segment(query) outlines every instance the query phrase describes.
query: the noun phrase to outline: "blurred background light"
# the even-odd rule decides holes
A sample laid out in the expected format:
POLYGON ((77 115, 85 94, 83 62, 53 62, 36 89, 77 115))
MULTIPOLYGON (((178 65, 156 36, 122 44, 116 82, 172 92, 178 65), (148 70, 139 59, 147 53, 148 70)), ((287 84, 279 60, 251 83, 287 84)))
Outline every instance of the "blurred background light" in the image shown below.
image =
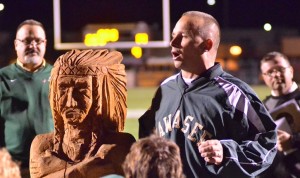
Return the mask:
POLYGON ((138 44, 147 44, 148 42, 148 34, 146 33, 137 33, 135 36, 135 42, 138 44))
POLYGON ((267 23, 265 23, 264 26, 264 30, 267 31, 271 31, 272 27, 271 24, 267 23))
POLYGON ((215 5, 216 1, 214 0, 207 0, 207 4, 211 6, 215 5))
POLYGON ((3 3, 0 3, 0 11, 4 10, 5 7, 3 3))
POLYGON ((104 46, 109 42, 114 42, 118 41, 119 37, 119 33, 118 29, 113 28, 111 29, 98 29, 96 33, 90 33, 86 34, 84 40, 84 44, 87 46, 104 46))
POLYGON ((135 46, 131 48, 131 53, 136 59, 140 59, 142 56, 142 48, 137 46, 135 46))
POLYGON ((240 46, 234 45, 235 46, 231 46, 229 52, 230 50, 230 54, 234 56, 237 56, 241 54, 242 52, 242 48, 240 46))

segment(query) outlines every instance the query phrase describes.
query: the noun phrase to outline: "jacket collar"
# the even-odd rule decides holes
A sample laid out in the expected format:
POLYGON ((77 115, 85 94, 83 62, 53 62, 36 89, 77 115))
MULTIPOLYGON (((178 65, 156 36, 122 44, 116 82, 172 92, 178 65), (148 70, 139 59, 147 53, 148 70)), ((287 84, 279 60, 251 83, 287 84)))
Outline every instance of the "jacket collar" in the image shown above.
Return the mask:
POLYGON ((203 73, 203 74, 193 81, 192 82, 192 83, 189 88, 185 83, 182 77, 182 76, 181 72, 180 74, 177 78, 177 82, 179 86, 180 89, 184 91, 184 90, 189 89, 187 90, 192 90, 197 87, 198 87, 219 76, 224 72, 220 64, 221 63, 215 63, 215 65, 213 66, 203 73))

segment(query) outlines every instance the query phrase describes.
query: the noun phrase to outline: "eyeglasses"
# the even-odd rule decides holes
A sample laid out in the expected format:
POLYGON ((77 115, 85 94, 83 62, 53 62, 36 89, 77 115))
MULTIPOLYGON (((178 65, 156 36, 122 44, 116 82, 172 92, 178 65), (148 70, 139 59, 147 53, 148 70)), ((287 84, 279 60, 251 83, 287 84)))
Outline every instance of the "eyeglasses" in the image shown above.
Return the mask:
POLYGON ((35 42, 33 43, 37 45, 41 45, 41 44, 46 42, 46 40, 45 39, 41 39, 37 38, 38 39, 26 39, 22 40, 20 39, 16 39, 16 40, 21 42, 22 43, 27 46, 33 44, 32 42, 35 42))
POLYGON ((285 72, 289 67, 290 69, 290 66, 288 67, 283 67, 275 68, 264 73, 262 74, 268 76, 268 77, 272 77, 275 76, 279 71, 281 74, 285 73, 285 72))

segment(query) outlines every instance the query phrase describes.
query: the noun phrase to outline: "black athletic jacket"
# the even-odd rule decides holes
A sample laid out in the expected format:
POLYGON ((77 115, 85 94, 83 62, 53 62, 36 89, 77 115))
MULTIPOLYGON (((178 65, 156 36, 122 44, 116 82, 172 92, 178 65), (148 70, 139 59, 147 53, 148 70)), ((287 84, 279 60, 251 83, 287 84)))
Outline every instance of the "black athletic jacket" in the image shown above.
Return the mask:
POLYGON ((252 89, 244 82, 223 71, 220 64, 216 64, 197 79, 192 82, 192 85, 188 87, 184 82, 180 73, 170 77, 164 81, 158 89, 152 101, 151 107, 139 120, 139 137, 145 137, 152 133, 155 127, 157 133, 176 142, 179 145, 185 174, 188 178, 193 177, 203 177, 207 178, 214 177, 238 178, 243 177, 254 177, 266 169, 271 164, 276 153, 276 127, 266 109, 252 89), (209 139, 216 139, 220 140, 224 150, 224 156, 223 163, 218 166, 206 163, 198 151, 197 142, 209 139))

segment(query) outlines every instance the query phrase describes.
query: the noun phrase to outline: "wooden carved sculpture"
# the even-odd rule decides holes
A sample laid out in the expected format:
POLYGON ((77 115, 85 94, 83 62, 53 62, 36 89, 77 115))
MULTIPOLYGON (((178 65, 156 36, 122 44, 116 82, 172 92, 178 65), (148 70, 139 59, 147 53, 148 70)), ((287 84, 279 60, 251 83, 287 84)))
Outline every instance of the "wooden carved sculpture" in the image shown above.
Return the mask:
POLYGON ((38 135, 32 143, 30 154, 30 173, 32 178, 41 177, 88 177, 90 178, 103 176, 109 174, 123 174, 121 166, 129 150, 131 145, 135 140, 133 136, 127 133, 122 132, 126 115, 126 102, 127 96, 125 66, 121 64, 122 58, 122 54, 116 51, 110 52, 107 50, 72 50, 59 57, 55 63, 51 73, 50 84, 50 93, 49 98, 53 116, 55 128, 54 133, 38 135))

